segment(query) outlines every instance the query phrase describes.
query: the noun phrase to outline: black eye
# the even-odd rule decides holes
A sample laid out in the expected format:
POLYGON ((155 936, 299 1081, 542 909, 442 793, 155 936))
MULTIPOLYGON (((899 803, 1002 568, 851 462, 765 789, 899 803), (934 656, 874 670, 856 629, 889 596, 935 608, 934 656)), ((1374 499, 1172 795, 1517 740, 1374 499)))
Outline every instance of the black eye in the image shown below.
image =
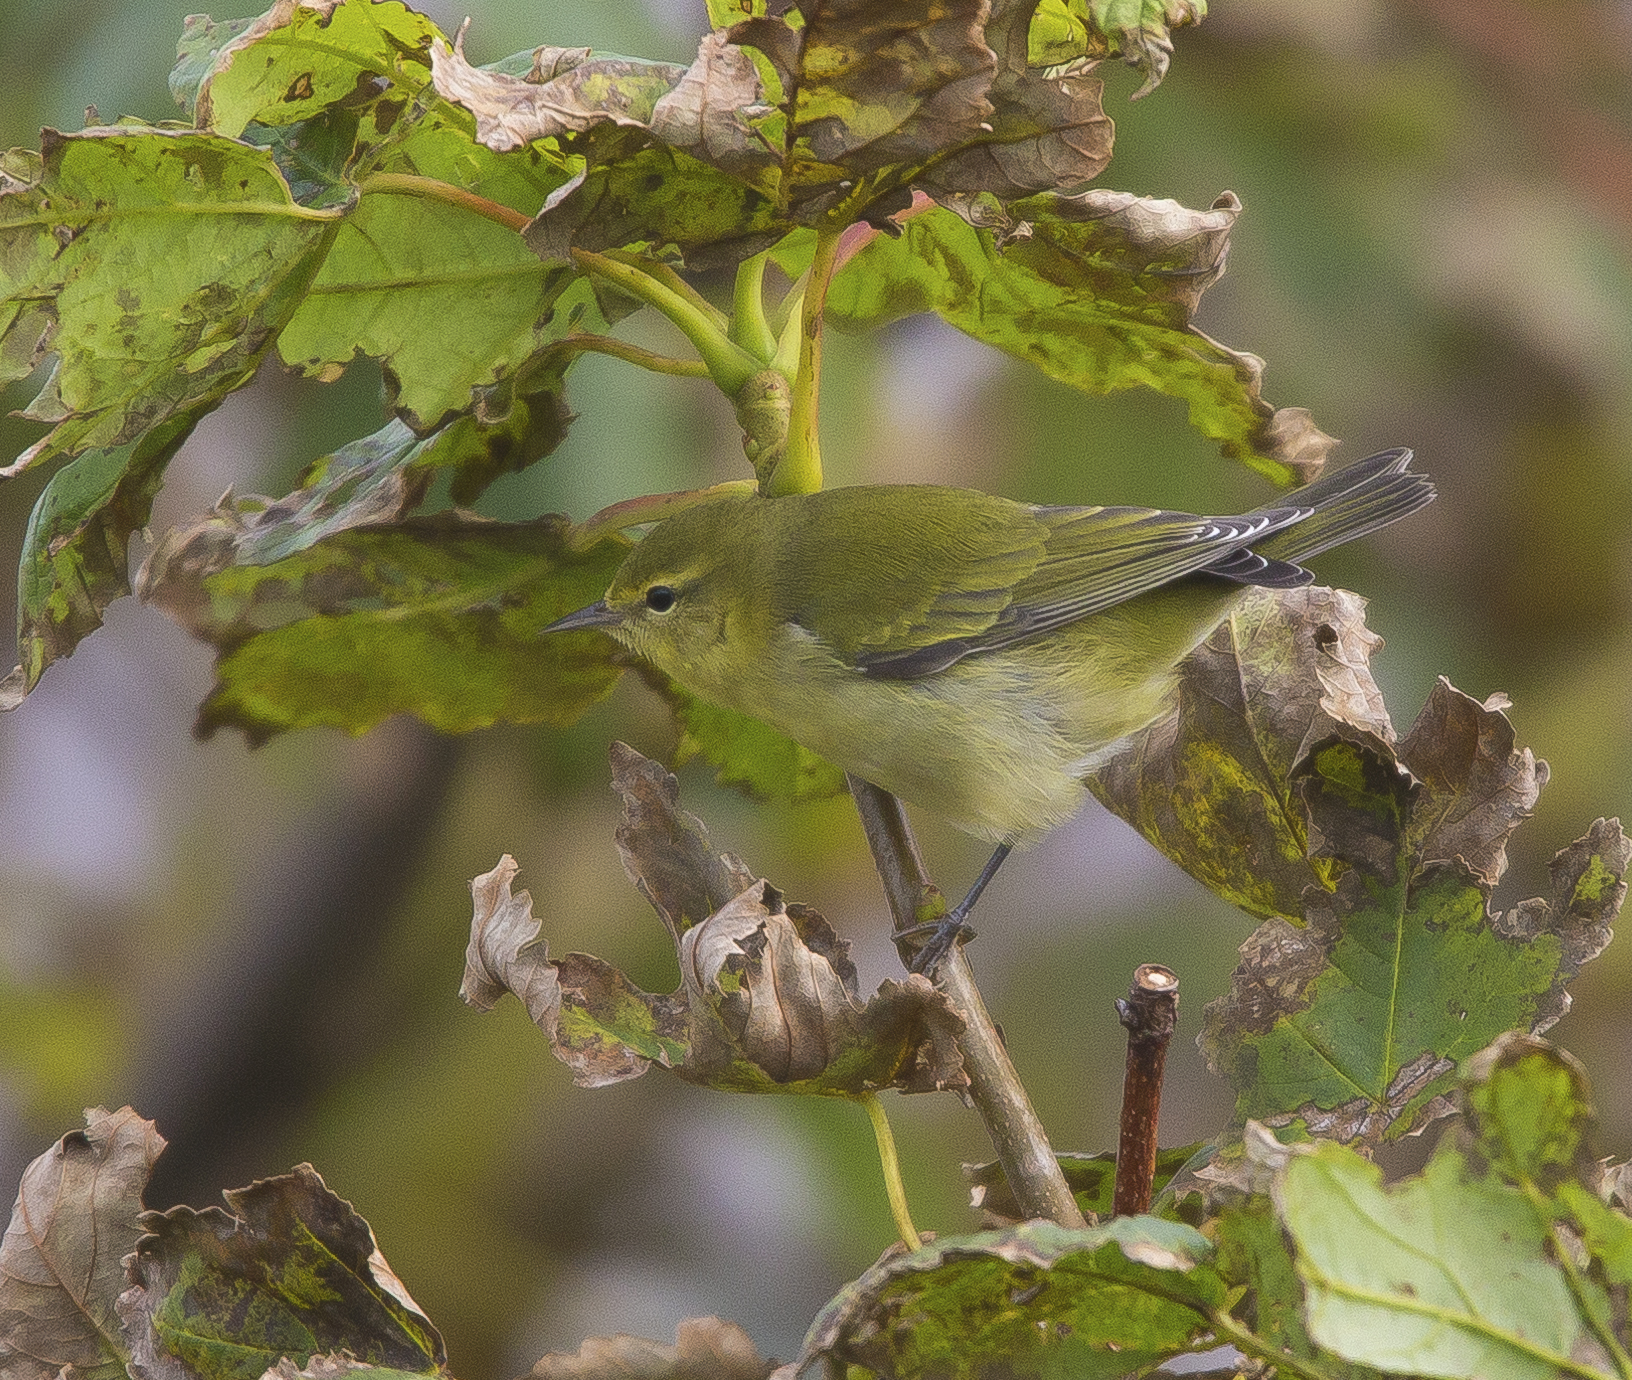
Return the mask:
POLYGON ((649 609, 660 614, 668 612, 675 604, 678 596, 673 588, 660 584, 652 586, 646 593, 645 601, 649 609))

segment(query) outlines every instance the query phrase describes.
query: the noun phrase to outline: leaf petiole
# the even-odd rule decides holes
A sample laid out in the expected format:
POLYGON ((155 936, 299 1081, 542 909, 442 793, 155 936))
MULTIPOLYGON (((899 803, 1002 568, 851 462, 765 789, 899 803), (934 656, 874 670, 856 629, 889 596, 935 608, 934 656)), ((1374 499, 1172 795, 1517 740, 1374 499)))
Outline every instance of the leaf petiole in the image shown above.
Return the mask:
POLYGON ((793 377, 793 391, 787 450, 771 479, 767 491, 772 496, 820 491, 823 482, 818 433, 818 412, 822 333, 822 314, 843 230, 825 229, 818 232, 808 281, 797 312, 799 351, 797 369, 793 377))
POLYGON ((763 366, 730 339, 722 325, 723 316, 673 273, 659 265, 642 263, 638 266, 622 258, 574 248, 571 252, 573 260, 581 271, 598 276, 659 310, 683 332, 698 352, 717 386, 733 400, 752 376, 763 366))
POLYGON ((363 194, 400 194, 438 201, 470 211, 519 234, 530 222, 532 217, 455 185, 419 175, 396 173, 375 173, 363 180, 357 189, 363 194))
POLYGON ((569 550, 585 551, 605 537, 628 528, 664 519, 677 513, 727 494, 752 491, 754 485, 752 480, 735 480, 697 490, 680 491, 632 498, 609 505, 569 530, 565 541, 569 550))
POLYGON ((909 1250, 917 1251, 923 1243, 910 1217, 893 1136, 882 1102, 876 1093, 862 1093, 856 1099, 865 1107, 873 1127, 887 1194, 898 1234, 909 1250))
POLYGON ((731 339, 764 362, 770 362, 777 351, 778 341, 767 319, 763 300, 764 272, 769 254, 762 252, 742 262, 738 267, 734 288, 733 315, 730 331, 731 339))
POLYGON ((685 377, 709 378, 708 364, 699 359, 683 359, 661 354, 616 338, 594 334, 572 334, 552 348, 559 354, 597 353, 613 357, 655 373, 685 377))

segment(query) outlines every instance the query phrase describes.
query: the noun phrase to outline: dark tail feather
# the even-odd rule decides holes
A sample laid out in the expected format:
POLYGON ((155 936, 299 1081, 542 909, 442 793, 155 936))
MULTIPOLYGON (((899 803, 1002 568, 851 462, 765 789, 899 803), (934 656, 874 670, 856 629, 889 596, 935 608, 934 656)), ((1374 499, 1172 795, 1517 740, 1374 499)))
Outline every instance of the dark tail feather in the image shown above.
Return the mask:
POLYGON ((1313 509, 1309 516, 1257 542, 1251 552, 1268 563, 1264 572, 1235 574, 1230 567, 1244 553, 1234 553, 1209 572, 1259 585, 1289 587, 1307 583, 1311 577, 1296 564, 1331 548, 1374 532, 1419 510, 1433 500, 1436 490, 1427 476, 1409 471, 1412 451, 1400 447, 1370 456, 1289 494, 1275 507, 1296 506, 1313 509))

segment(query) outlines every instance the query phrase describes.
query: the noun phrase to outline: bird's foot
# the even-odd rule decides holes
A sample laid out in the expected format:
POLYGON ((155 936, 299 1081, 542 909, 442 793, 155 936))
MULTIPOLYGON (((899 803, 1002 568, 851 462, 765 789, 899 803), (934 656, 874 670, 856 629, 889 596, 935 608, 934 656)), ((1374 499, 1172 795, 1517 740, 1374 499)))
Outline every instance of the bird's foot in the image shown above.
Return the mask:
POLYGON ((910 938, 922 934, 931 936, 916 952, 908 965, 908 972, 924 975, 933 979, 938 968, 954 948, 975 938, 977 932, 964 922, 965 907, 961 905, 940 920, 928 922, 897 932, 896 938, 910 938))
POLYGON ((914 955, 908 966, 910 972, 922 974, 933 978, 937 969, 954 948, 976 937, 976 932, 965 923, 979 898, 1010 852, 1013 844, 1003 843, 996 848, 963 900, 941 919, 910 927, 897 932, 897 938, 929 933, 931 937, 914 955))

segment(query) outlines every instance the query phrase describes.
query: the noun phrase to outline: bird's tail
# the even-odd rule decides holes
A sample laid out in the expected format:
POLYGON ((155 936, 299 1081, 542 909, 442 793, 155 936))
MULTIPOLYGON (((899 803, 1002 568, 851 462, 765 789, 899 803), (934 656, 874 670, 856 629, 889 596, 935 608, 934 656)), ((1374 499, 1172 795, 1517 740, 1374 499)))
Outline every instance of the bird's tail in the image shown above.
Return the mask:
POLYGON ((1276 520, 1277 530, 1207 567, 1208 573, 1241 583, 1272 587, 1298 587, 1314 579, 1298 562, 1382 528, 1413 513, 1434 499, 1436 491, 1427 476, 1409 471, 1412 451, 1396 448, 1373 455, 1313 482, 1258 511, 1276 520), (1287 509, 1303 510, 1304 515, 1285 522, 1287 509))

